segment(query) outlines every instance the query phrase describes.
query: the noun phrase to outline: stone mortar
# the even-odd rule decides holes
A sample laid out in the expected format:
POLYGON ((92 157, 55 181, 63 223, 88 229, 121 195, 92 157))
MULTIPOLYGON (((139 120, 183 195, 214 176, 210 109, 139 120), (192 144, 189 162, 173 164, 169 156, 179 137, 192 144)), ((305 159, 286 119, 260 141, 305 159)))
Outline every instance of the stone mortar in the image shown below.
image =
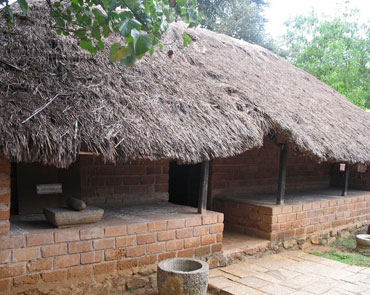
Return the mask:
POLYGON ((173 258, 159 262, 157 270, 157 280, 159 295, 206 295, 208 284, 208 279, 209 267, 207 263, 196 259, 186 258, 173 258))

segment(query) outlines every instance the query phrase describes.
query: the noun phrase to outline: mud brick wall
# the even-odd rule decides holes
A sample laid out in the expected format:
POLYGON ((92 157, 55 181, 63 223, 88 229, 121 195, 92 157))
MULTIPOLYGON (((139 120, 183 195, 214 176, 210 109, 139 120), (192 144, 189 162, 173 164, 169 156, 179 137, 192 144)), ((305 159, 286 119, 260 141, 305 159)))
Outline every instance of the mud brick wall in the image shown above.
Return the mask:
POLYGON ((10 212, 10 190, 11 192, 10 181, 11 165, 9 161, 2 155, 0 155, 0 235, 8 233, 10 224, 9 222, 10 212))
POLYGON ((236 202, 232 201, 214 200, 214 210, 219 210, 224 212, 225 220, 225 228, 245 233, 274 241, 278 241, 304 237, 320 232, 327 231, 359 223, 368 223, 370 220, 370 191, 367 195, 343 198, 326 201, 281 206, 277 205, 265 206, 236 202))
POLYGON ((40 230, 36 233, 10 233, 0 238, 0 294, 71 294, 73 288, 75 294, 101 294, 103 288, 107 294, 124 294, 129 291, 139 294, 143 294, 144 289, 155 289, 155 274, 144 267, 151 266, 155 271, 155 264, 164 259, 175 257, 195 257, 203 259, 222 250, 223 214, 219 213, 210 213, 205 215, 191 216, 187 218, 176 218, 168 220, 160 220, 153 222, 113 225, 102 227, 95 227, 87 226, 75 229, 40 230))
MULTIPOLYGON (((255 192, 262 193, 268 193, 277 192, 278 183, 280 152, 278 147, 271 140, 266 138, 263 147, 260 149, 251 150, 239 156, 223 159, 216 159, 212 161, 212 168, 211 172, 212 182, 212 192, 213 196, 227 195, 225 196, 239 195, 243 193, 251 193, 255 192)), ((309 158, 300 156, 290 151, 288 155, 287 175, 286 186, 288 192, 301 189, 322 188, 330 187, 330 165, 325 163, 321 164, 315 163, 309 158)))
POLYGON ((355 165, 350 171, 350 178, 349 187, 355 189, 365 190, 369 190, 370 192, 370 168, 368 165, 367 167, 367 171, 364 173, 357 172, 357 168, 355 165))
POLYGON ((151 201, 168 201, 169 165, 169 161, 119 163, 115 164, 105 164, 101 158, 83 155, 80 159, 81 196, 88 204, 107 205, 130 205, 150 202, 151 201))

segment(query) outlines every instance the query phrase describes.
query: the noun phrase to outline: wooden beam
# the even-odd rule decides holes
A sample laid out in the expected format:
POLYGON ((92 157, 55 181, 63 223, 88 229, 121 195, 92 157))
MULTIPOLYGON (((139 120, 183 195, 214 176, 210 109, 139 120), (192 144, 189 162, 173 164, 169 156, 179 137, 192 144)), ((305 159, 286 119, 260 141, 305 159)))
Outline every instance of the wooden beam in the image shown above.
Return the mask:
POLYGON ((279 177, 278 191, 277 198, 277 204, 282 205, 284 204, 285 191, 286 185, 286 169, 287 165, 288 147, 285 143, 281 145, 280 158, 279 177))
POLYGON ((206 212, 207 204, 207 193, 208 189, 209 173, 209 167, 210 161, 205 161, 202 163, 201 170, 201 179, 199 195, 198 202, 198 214, 202 214, 206 212))
POLYGON ((350 169, 350 165, 346 164, 345 169, 345 173, 344 171, 345 176, 343 186, 342 192, 342 196, 347 196, 348 192, 349 175, 350 169))

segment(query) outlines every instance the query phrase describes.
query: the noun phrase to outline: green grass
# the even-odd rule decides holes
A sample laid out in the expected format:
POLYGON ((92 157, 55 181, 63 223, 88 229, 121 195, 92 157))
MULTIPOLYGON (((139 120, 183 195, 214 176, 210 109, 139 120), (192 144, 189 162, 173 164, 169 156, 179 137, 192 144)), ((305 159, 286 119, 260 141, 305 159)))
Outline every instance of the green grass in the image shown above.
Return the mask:
POLYGON ((356 251, 356 240, 353 236, 348 238, 340 238, 335 241, 330 245, 334 248, 328 251, 320 252, 314 252, 311 254, 318 256, 326 258, 344 263, 351 265, 370 267, 370 254, 361 253, 356 251))

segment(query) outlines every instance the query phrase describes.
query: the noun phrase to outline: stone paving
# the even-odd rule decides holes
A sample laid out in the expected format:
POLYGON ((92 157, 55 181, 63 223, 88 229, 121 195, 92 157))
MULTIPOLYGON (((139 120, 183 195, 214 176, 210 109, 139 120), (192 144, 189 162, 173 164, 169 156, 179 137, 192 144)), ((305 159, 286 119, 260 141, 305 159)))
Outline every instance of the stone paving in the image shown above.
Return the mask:
POLYGON ((300 251, 288 251, 278 254, 272 255, 235 264, 222 268, 214 269, 210 271, 209 285, 209 291, 214 294, 229 295, 309 295, 317 294, 328 295, 370 295, 370 268, 354 266, 319 257, 300 251))

